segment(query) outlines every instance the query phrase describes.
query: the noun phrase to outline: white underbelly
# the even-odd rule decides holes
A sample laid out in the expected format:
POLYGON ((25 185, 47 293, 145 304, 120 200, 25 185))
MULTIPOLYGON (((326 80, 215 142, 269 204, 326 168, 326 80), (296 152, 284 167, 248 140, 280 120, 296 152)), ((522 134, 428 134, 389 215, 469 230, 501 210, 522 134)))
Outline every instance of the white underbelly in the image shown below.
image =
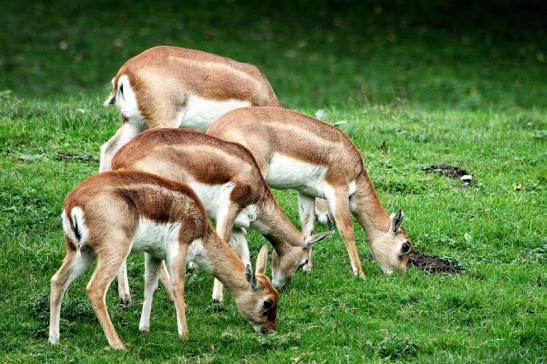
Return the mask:
POLYGON ((326 170, 325 166, 313 164, 284 155, 276 153, 274 153, 267 171, 265 178, 268 184, 274 188, 281 189, 294 189, 304 193, 318 197, 323 197, 324 193, 324 179, 326 170))
POLYGON ((235 99, 219 100, 208 99, 197 96, 190 96, 188 100, 186 108, 179 115, 177 120, 179 127, 185 127, 199 130, 206 131, 211 124, 222 115, 234 109, 250 106, 252 104, 248 101, 244 101, 235 99))
POLYGON ((165 259, 169 255, 175 253, 179 246, 179 239, 180 223, 158 223, 145 219, 140 219, 139 224, 132 243, 132 252, 143 251, 159 259, 165 259))

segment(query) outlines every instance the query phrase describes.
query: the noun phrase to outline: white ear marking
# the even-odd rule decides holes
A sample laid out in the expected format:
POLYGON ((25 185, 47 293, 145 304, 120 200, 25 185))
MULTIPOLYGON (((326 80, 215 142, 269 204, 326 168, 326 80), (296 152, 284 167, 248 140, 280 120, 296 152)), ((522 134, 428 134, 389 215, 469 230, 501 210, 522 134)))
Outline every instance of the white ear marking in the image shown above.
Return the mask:
POLYGON ((256 281, 255 276, 253 272, 252 267, 250 264, 247 264, 245 268, 245 277, 250 287, 253 291, 256 290, 256 281))
POLYGON ((404 216, 404 214, 402 210, 400 210, 396 213, 390 214, 391 222, 389 230, 389 231, 395 234, 399 233, 403 222, 404 216))

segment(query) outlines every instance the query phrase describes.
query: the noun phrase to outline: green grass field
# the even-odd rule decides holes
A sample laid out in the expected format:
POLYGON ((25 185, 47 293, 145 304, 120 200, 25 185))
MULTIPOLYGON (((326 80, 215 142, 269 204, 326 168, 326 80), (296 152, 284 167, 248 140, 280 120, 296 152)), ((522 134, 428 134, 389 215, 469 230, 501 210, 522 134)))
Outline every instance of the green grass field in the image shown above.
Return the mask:
MULTIPOLYGON (((412 9, 401 9, 402 2, 358 4, 347 2, 258 3, 158 2, 155 7, 118 2, 40 4, 10 1, 0 5, 0 306, 0 357, 2 362, 136 362, 280 362, 293 363, 409 361, 420 362, 546 362, 547 354, 546 188, 547 182, 547 76, 545 36, 537 10, 503 7, 501 13, 478 5, 462 10, 454 3, 433 6, 419 0, 412 9), (238 313, 231 297, 220 308, 210 301, 212 277, 201 271, 188 277, 186 292, 189 341, 178 341, 174 307, 161 288, 155 296, 150 334, 137 331, 143 292, 143 257, 135 254, 128 262, 134 303, 126 309, 118 306, 114 282, 107 297, 112 321, 129 348, 125 353, 111 350, 86 297, 85 286, 92 270, 73 283, 65 298, 61 316, 61 342, 56 348, 47 343, 49 281, 64 257, 60 216, 64 196, 83 178, 98 171, 98 147, 115 132, 120 118, 114 109, 101 106, 109 91, 111 77, 127 58, 155 44, 169 44, 205 50, 259 65, 286 106, 311 114, 323 108, 330 122, 337 122, 362 151, 370 175, 388 211, 405 210, 405 227, 417 250, 457 261, 465 271, 455 275, 430 275, 412 266, 407 273, 385 277, 377 265, 368 259, 368 245, 360 226, 356 230, 367 281, 353 278, 344 244, 339 234, 315 248, 314 272, 297 276, 281 297, 276 335, 258 336, 238 313), (464 186, 457 180, 424 172, 423 167, 435 163, 448 163, 464 168, 475 177, 472 185, 464 186)), ((294 192, 275 193, 295 225, 298 219, 294 192)), ((254 255, 265 240, 254 232, 250 238, 254 255)))

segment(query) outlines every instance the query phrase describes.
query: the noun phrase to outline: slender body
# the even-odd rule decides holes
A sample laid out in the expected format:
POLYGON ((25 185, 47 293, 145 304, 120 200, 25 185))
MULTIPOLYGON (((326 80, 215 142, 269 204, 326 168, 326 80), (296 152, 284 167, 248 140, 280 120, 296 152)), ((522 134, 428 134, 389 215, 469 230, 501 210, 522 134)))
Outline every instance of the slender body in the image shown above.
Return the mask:
MULTIPOLYGON (((410 242, 405 232, 401 227, 403 216, 402 212, 389 216, 384 209, 366 172, 360 152, 350 140, 338 129, 328 124, 296 112, 276 107, 250 107, 231 111, 212 124, 207 133, 218 138, 243 145, 252 153, 267 183, 274 188, 297 190, 300 219, 305 234, 309 235, 313 229, 314 215, 314 198, 325 198, 338 228, 345 242, 354 275, 365 276, 357 253, 352 222, 352 213, 364 228, 370 241, 372 254, 384 272, 390 273, 394 270, 405 270, 409 259, 408 254, 411 248, 410 242)), ((311 250, 308 264, 311 265, 311 250)))
POLYGON ((149 49, 128 60, 119 70, 112 81, 112 90, 104 105, 116 105, 122 116, 123 122, 115 135, 101 147, 100 171, 110 170, 111 160, 117 150, 146 128, 172 128, 185 127, 205 131, 212 122, 226 112, 239 107, 250 106, 280 106, 279 102, 267 79, 256 66, 201 51, 167 46, 158 46, 149 49))
MULTIPOLYGON (((276 288, 283 288, 299 268, 307 263, 309 248, 314 243, 324 238, 328 233, 306 236, 294 227, 277 203, 264 179, 251 153, 240 145, 224 141, 206 134, 187 129, 155 129, 143 132, 119 151, 113 159, 113 169, 135 169, 157 174, 163 177, 186 182, 197 194, 206 208, 209 217, 215 220, 217 233, 226 241, 230 241, 245 262, 250 258, 246 240, 240 229, 251 227, 255 228, 271 242, 274 248, 276 259, 272 262, 273 284, 276 288)), ((221 301, 223 297, 220 282, 216 282, 212 299, 221 301)))
POLYGON ((200 245, 199 253, 195 260, 224 283, 232 292, 239 310, 257 331, 268 332, 276 329, 276 306, 279 296, 264 273, 268 250, 262 249, 257 262, 257 272, 253 273, 250 265, 245 265, 213 229, 209 223, 205 209, 191 188, 184 183, 167 180, 151 174, 135 171, 118 171, 103 173, 86 179, 66 196, 62 217, 66 248, 66 254, 63 264, 51 280, 49 343, 54 344, 59 341, 60 311, 62 298, 69 285, 97 258, 97 266, 87 286, 87 294, 110 345, 117 349, 126 349, 110 320, 105 301, 106 291, 122 263, 131 252, 142 251, 146 252, 145 269, 145 295, 139 329, 148 332, 153 292, 157 286, 162 259, 166 261, 170 272, 179 336, 184 340, 188 330, 186 321, 184 295, 185 265, 186 254, 190 246, 200 245))

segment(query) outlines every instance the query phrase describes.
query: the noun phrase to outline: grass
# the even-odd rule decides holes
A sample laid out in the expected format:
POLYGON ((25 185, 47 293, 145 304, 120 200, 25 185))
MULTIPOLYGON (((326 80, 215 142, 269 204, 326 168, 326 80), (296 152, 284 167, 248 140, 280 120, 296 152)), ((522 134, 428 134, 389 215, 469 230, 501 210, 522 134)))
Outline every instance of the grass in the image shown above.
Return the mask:
MULTIPOLYGON (((436 362, 542 362, 546 361, 547 322, 546 267, 547 234, 545 227, 547 104, 544 34, 538 12, 532 7, 503 8, 503 13, 492 12, 491 4, 477 5, 465 11, 449 2, 442 6, 419 1, 412 9, 401 8, 398 2, 355 5, 344 1, 294 4, 178 3, 162 2, 157 6, 102 3, 4 3, 0 12, 0 148, 0 352, 3 362, 85 361, 266 362, 364 362, 395 361, 436 362), (59 214, 65 194, 82 179, 98 170, 98 147, 111 136, 120 121, 116 111, 101 106, 113 74, 126 58, 150 46, 162 43, 198 48, 259 64, 285 105, 312 114, 319 108, 326 110, 328 120, 339 124, 364 153, 368 171, 388 211, 403 207, 406 217, 405 226, 418 250, 459 261, 465 272, 454 276, 429 275, 413 267, 405 274, 386 277, 368 257, 367 241, 359 227, 356 235, 368 280, 353 279, 344 245, 338 234, 316 248, 314 273, 298 275, 281 297, 278 334, 266 337, 255 334, 238 313, 230 296, 225 307, 213 306, 209 297, 213 278, 201 272, 190 276, 187 286, 189 341, 183 344, 178 341, 174 309, 161 288, 156 294, 150 335, 137 332, 142 296, 142 256, 133 256, 128 263, 134 302, 129 308, 118 307, 114 283, 107 296, 112 320, 129 349, 123 353, 110 350, 86 297, 85 287, 90 271, 71 286, 63 304, 60 346, 53 348, 47 342, 49 280, 64 256, 59 214), (449 162, 471 172, 475 183, 466 187, 456 180, 423 172, 424 165, 449 162)), ((294 192, 275 193, 294 223, 298 221, 294 192)), ((252 232, 250 239, 254 254, 265 239, 252 232)))

